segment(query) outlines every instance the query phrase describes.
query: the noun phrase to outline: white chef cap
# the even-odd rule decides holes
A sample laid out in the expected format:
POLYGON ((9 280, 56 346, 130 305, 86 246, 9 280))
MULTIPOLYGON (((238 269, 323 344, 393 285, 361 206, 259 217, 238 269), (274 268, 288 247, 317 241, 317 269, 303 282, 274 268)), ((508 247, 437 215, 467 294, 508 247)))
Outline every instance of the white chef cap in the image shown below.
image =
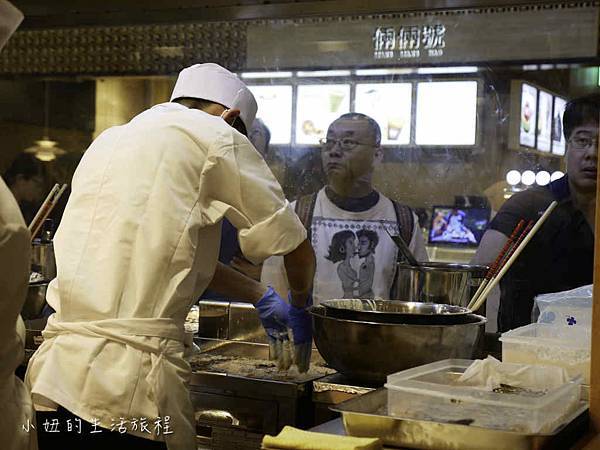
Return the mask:
POLYGON ((184 69, 180 72, 171 96, 171 101, 184 97, 202 99, 218 103, 228 108, 235 108, 240 110, 240 118, 249 131, 254 121, 257 110, 257 104, 253 95, 243 82, 234 74, 217 64, 213 63, 205 63, 191 66, 184 69))
POLYGON ((23 14, 9 2, 5 0, 0 0, 0 50, 2 49, 12 34, 17 28, 23 19, 23 14))

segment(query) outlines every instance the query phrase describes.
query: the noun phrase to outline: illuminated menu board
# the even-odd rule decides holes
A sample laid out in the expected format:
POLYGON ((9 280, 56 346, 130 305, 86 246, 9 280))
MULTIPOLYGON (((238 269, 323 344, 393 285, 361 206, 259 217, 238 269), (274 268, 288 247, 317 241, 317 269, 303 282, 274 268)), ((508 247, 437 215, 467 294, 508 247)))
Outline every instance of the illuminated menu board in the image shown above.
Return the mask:
POLYGON ((567 101, 565 99, 558 97, 554 97, 554 108, 552 126, 552 153, 559 155, 565 155, 566 144, 563 129, 563 115, 567 101))
POLYGON ((292 110, 292 85, 270 85, 266 86, 247 86, 255 97, 258 105, 257 117, 261 119, 269 129, 271 136, 270 144, 289 144, 291 140, 292 110))
POLYGON ((523 82, 521 89, 520 127, 519 128, 519 144, 528 147, 535 147, 536 131, 535 127, 537 115, 537 88, 523 82))
POLYGON ((350 111, 350 84, 323 84, 319 85, 298 85, 297 106, 296 131, 296 143, 301 144, 318 144, 320 139, 325 137, 329 125, 337 118, 341 115, 350 111))
POLYGON ((550 152, 551 144, 552 119, 553 97, 550 93, 540 90, 539 95, 537 126, 537 149, 544 152, 550 152))
POLYGON ((410 140, 412 88, 412 83, 395 83, 385 84, 380 83, 376 84, 356 84, 355 111, 369 116, 375 119, 381 128, 383 145, 404 145, 409 144, 410 140))
POLYGON ((417 145, 453 145, 466 146, 475 145, 476 141, 477 117, 477 81, 449 81, 439 82, 417 82, 416 142, 417 145))

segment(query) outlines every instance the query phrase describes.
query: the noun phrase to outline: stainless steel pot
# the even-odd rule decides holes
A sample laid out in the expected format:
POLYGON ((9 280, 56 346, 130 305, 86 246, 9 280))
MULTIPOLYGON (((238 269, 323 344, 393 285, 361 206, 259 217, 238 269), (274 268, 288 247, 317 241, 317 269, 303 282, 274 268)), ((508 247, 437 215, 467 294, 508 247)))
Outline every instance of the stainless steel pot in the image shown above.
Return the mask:
POLYGON ((56 277, 56 267, 55 258, 52 241, 45 242, 35 241, 32 243, 31 256, 31 270, 41 274, 45 280, 51 280, 56 277))
POLYGON ((313 335, 316 346, 328 365, 352 379, 379 384, 385 382, 387 375, 410 368, 448 358, 473 358, 476 354, 483 335, 486 318, 476 315, 470 315, 471 323, 448 325, 421 325, 378 323, 347 320, 327 316, 325 307, 319 305, 309 308, 313 321, 313 335))
POLYGON ((398 289, 398 299, 405 301, 439 303, 466 307, 483 279, 488 268, 486 266, 442 263, 424 263, 417 267, 402 263, 398 263, 396 277, 398 289))
POLYGON ((28 287, 27 296, 21 312, 22 320, 30 320, 40 318, 43 309, 46 304, 46 293, 48 285, 48 282, 40 282, 38 283, 30 283, 28 287))

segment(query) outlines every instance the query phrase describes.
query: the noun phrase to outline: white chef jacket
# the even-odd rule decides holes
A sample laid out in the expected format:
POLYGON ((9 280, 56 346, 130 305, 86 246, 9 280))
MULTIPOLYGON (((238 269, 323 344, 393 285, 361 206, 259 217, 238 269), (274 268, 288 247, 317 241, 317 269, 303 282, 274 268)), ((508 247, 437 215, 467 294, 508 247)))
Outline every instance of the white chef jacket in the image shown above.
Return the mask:
MULTIPOLYGON (((313 303, 318 304, 325 300, 339 298, 390 298, 390 292, 395 278, 398 249, 388 235, 400 235, 398 220, 392 201, 380 193, 377 203, 367 210, 361 211, 348 211, 338 207, 327 196, 324 188, 317 193, 311 223, 311 242, 316 258, 316 268, 313 289, 313 303), (351 241, 348 245, 353 249, 354 255, 345 261, 330 258, 332 249, 337 243, 335 236, 341 232, 351 241), (377 239, 371 250, 361 256, 359 253, 360 241, 359 237, 364 230, 376 235, 377 239)), ((287 292, 288 286, 282 257, 274 256, 267 259, 264 264, 261 277, 262 281, 272 286, 280 294, 287 292)), ((413 232, 408 247, 419 261, 427 261, 428 259, 422 234, 418 224, 418 219, 413 212, 413 232)))
POLYGON ((0 449, 5 450, 37 449, 34 414, 30 395, 25 386, 14 374, 16 368, 24 359, 25 327, 19 314, 25 301, 28 286, 30 263, 30 235, 14 198, 4 182, 0 178, 0 406, 2 413, 0 417, 0 449))
POLYGON ((192 406, 185 384, 190 374, 190 367, 183 359, 183 324, 190 306, 206 288, 215 270, 219 248, 221 221, 224 216, 238 229, 241 249, 248 259, 258 262, 273 254, 287 254, 307 238, 305 230, 261 157, 248 140, 218 117, 174 103, 164 103, 143 112, 126 124, 108 129, 90 145, 74 175, 71 195, 54 240, 57 276, 50 284, 46 300, 57 312, 50 317, 44 333, 45 340, 30 362, 27 377, 37 408, 60 405, 84 419, 110 429, 123 418, 130 423, 127 432, 150 439, 166 441, 170 450, 195 448, 195 429, 192 406), (132 421, 147 418, 150 424, 157 418, 164 420, 169 415, 172 434, 143 433, 132 421))

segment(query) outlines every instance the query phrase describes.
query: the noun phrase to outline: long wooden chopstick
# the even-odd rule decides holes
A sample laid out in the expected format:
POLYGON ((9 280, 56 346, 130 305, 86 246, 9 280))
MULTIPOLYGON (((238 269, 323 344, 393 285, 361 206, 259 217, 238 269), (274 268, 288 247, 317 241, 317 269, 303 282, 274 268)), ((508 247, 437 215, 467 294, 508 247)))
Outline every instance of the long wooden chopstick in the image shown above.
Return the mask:
POLYGON ((498 273, 490 282, 480 296, 471 310, 475 311, 481 307, 486 300, 489 294, 497 285, 529 242, 535 235, 558 204, 558 201, 553 201, 548 207, 540 218, 531 229, 523 238, 520 243, 516 244, 516 248, 498 273))
POLYGON ((38 210, 36 214, 28 226, 30 233, 34 227, 38 222, 45 209, 50 202, 53 196, 57 193, 60 188, 60 184, 55 184, 38 210))
POLYGON ((534 221, 529 221, 527 225, 524 230, 522 230, 518 237, 511 242, 505 253, 499 256, 499 264, 495 267, 491 277, 486 283, 485 289, 482 289, 480 296, 470 302, 469 305, 470 307, 474 307, 477 303, 490 282, 494 279, 502 268, 510 258, 527 235, 530 231, 534 225, 534 221))
POLYGON ((31 234, 31 240, 33 241, 35 237, 41 228, 45 220, 54 208, 67 187, 67 184, 63 184, 59 189, 57 183, 42 205, 42 206, 34 218, 29 227, 31 234))
POLYGON ((475 304, 478 298, 485 288, 493 276, 497 273, 502 261, 513 246, 515 240, 525 225, 525 220, 521 219, 513 230, 513 231, 487 272, 479 287, 474 295, 468 305, 469 309, 475 304))

